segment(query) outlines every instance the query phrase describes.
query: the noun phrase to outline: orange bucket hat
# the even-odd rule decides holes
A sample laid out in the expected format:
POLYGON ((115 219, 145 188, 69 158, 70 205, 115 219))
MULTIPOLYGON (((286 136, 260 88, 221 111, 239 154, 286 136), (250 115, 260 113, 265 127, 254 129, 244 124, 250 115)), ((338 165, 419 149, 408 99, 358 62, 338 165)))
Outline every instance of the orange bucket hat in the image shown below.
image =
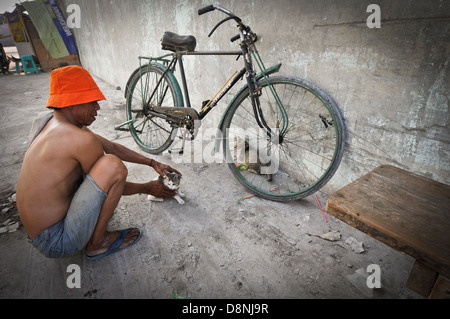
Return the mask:
POLYGON ((80 66, 66 66, 53 70, 50 75, 50 92, 46 107, 50 107, 61 108, 69 106, 93 102, 106 99, 100 90, 89 72, 80 66))

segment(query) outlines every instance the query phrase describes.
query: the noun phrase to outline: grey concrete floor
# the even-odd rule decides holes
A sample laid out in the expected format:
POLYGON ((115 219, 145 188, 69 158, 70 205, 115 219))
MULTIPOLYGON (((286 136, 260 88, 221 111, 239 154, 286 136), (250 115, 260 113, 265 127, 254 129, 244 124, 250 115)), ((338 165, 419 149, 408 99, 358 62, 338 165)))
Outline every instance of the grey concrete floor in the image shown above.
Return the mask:
MULTIPOLYGON (((82 252, 70 258, 59 260, 48 259, 40 254, 28 243, 23 225, 15 232, 0 234, 0 298, 150 298, 169 299, 175 297, 198 299, 207 298, 344 298, 357 299, 380 298, 422 298, 404 285, 415 260, 406 254, 396 251, 327 214, 325 220, 313 195, 300 201, 284 202, 272 202, 255 197, 236 202, 249 194, 234 178, 225 163, 191 162, 187 156, 177 160, 164 156, 148 156, 173 166, 183 173, 182 189, 186 196, 186 205, 180 205, 173 199, 167 199, 163 202, 149 202, 145 195, 135 195, 122 198, 109 225, 111 230, 137 226, 143 230, 143 236, 139 243, 121 252, 97 261, 88 261, 82 252), (367 267, 372 264, 380 265, 382 289, 369 289, 366 284, 367 267), (365 252, 357 255, 345 241, 350 236, 364 243, 365 252), (80 288, 70 288, 73 277, 69 265, 76 265, 80 271, 80 288), (337 241, 328 241, 313 235, 326 233, 332 231, 340 231, 341 239, 337 241)), ((15 187, 23 158, 28 145, 28 133, 34 118, 46 112, 44 107, 48 96, 50 73, 42 73, 36 76, 0 75, 0 203, 3 209, 15 187)), ((91 127, 92 131, 142 153, 128 132, 114 131, 114 126, 125 121, 125 102, 122 91, 97 79, 97 83, 108 100, 101 103, 100 115, 91 127)), ((154 170, 128 163, 129 181, 144 182, 156 177, 154 170)), ((7 218, 16 218, 13 206, 10 211, 0 215, 0 223, 7 218)), ((324 209, 328 194, 316 193, 324 209)), ((205 142, 200 139, 193 142, 192 149, 205 142)))

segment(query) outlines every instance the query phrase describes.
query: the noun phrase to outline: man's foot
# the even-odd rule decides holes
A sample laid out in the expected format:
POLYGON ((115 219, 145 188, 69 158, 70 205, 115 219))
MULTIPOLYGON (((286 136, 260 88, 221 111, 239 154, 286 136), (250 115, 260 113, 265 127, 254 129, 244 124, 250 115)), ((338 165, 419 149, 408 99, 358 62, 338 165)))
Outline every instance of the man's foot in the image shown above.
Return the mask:
POLYGON ((92 260, 99 259, 117 252, 129 247, 138 242, 142 234, 142 232, 137 228, 131 228, 129 229, 116 231, 114 232, 108 232, 106 237, 104 241, 100 244, 96 245, 92 243, 88 243, 86 250, 86 254, 88 259, 92 260))

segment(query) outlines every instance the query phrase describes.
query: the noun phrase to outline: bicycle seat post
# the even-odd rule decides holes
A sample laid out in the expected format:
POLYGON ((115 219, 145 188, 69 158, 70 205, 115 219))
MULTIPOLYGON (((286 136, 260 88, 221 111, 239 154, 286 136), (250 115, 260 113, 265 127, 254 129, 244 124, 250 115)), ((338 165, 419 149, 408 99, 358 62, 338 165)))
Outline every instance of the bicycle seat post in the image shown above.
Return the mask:
POLYGON ((191 107, 189 95, 187 85, 185 76, 184 67, 182 59, 182 55, 177 53, 177 58, 179 63, 182 82, 186 106, 190 108, 191 107))

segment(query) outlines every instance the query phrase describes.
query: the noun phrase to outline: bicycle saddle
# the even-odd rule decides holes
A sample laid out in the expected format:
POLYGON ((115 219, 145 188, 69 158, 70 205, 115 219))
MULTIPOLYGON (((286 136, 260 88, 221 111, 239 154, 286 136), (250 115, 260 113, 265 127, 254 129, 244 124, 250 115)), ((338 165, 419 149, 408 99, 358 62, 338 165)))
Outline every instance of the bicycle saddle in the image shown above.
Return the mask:
POLYGON ((163 35, 161 42, 163 50, 169 50, 174 52, 179 51, 194 51, 196 46, 196 41, 195 37, 191 35, 187 36, 181 36, 175 33, 166 31, 163 35))

